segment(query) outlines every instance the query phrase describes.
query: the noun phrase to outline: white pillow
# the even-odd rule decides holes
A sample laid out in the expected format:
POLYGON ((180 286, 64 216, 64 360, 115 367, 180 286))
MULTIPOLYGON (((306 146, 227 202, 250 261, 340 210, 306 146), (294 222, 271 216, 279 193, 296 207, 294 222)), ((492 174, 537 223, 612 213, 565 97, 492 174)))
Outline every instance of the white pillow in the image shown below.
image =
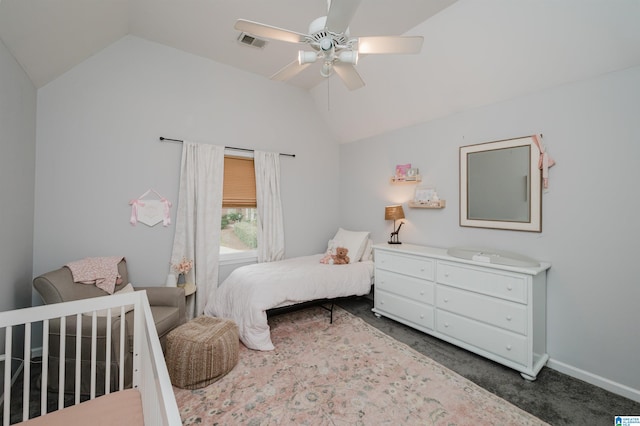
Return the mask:
POLYGON ((371 260, 372 256, 373 248, 373 243, 372 239, 367 239, 363 253, 362 257, 361 257, 360 261, 366 261, 371 260))
MULTIPOLYGON (((134 292, 135 291, 131 283, 128 283, 126 286, 119 290, 112 294, 118 294, 134 292)), ((96 317, 107 317, 109 309, 105 309, 101 310, 96 310, 96 317)), ((119 317, 121 313, 120 307, 115 308, 109 308, 113 311, 111 312, 112 318, 119 317)), ((134 309, 134 305, 125 305, 125 314, 130 311, 134 309)), ((92 312, 87 312, 82 315, 92 316, 92 312)))
POLYGON ((348 255, 350 259, 350 263, 359 262, 365 249, 366 244, 369 237, 369 232, 361 231, 350 231, 340 228, 333 238, 335 244, 340 247, 344 247, 348 249, 348 255))

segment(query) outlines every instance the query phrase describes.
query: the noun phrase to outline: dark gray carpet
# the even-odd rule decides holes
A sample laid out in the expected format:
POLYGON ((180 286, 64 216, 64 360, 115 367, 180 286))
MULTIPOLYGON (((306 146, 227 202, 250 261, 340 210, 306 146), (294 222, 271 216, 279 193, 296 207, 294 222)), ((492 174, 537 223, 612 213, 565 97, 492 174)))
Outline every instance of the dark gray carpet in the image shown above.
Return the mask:
POLYGON ((338 303, 342 308, 359 317, 375 327, 457 373, 526 411, 553 425, 614 425, 614 415, 640 415, 640 403, 628 399, 546 367, 541 370, 536 381, 531 382, 523 379, 518 372, 387 318, 377 318, 371 311, 374 302, 368 297, 343 300, 338 303))

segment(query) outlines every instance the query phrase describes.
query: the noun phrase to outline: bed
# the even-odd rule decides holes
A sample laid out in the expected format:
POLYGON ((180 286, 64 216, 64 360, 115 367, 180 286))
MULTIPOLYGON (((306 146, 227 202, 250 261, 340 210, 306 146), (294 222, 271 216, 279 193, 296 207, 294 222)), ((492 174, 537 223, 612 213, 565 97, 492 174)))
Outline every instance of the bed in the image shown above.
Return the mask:
POLYGON ((278 308, 314 301, 364 295, 369 293, 373 282, 374 266, 371 256, 372 241, 368 239, 369 233, 348 231, 340 228, 334 238, 328 242, 328 252, 338 246, 349 247, 350 263, 343 266, 320 262, 328 253, 286 259, 281 261, 248 265, 234 270, 207 302, 204 311, 205 315, 232 319, 238 326, 240 338, 244 345, 251 349, 266 351, 275 349, 270 337, 267 311, 278 308))

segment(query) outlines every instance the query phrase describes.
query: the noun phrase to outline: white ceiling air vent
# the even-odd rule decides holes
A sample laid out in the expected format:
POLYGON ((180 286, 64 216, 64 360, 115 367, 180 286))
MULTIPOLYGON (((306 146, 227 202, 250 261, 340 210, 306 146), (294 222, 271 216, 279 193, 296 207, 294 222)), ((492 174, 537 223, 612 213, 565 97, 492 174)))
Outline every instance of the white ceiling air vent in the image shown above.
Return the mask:
POLYGON ((258 38, 252 35, 243 32, 238 36, 238 41, 242 44, 258 48, 264 48, 267 43, 267 41, 263 39, 258 38))

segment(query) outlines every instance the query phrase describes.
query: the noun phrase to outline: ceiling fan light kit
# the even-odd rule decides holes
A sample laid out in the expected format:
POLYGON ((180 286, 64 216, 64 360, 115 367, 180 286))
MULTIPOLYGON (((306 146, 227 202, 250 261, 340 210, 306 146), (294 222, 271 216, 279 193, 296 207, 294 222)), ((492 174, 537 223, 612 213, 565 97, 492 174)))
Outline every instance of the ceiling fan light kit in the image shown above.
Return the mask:
POLYGON ((240 19, 235 24, 235 29, 257 36, 282 41, 309 45, 314 51, 299 50, 297 60, 287 65, 270 78, 274 80, 285 81, 293 77, 320 58, 322 62, 320 73, 323 77, 329 77, 335 72, 338 76, 351 91, 363 87, 365 84, 355 68, 360 54, 415 54, 420 52, 423 42, 423 37, 387 36, 359 37, 350 37, 348 26, 362 0, 329 0, 329 6, 327 16, 320 17, 311 22, 308 35, 251 21, 240 19))
POLYGON ((340 62, 347 63, 354 65, 357 65, 359 55, 359 51, 348 51, 344 50, 346 51, 341 51, 338 56, 338 59, 340 62))
POLYGON ((325 78, 330 76, 333 72, 333 65, 331 62, 327 61, 326 60, 323 64, 320 72, 321 76, 325 77, 325 78))
POLYGON ((299 65, 314 63, 317 59, 319 55, 315 52, 300 50, 298 53, 298 61, 299 65))

